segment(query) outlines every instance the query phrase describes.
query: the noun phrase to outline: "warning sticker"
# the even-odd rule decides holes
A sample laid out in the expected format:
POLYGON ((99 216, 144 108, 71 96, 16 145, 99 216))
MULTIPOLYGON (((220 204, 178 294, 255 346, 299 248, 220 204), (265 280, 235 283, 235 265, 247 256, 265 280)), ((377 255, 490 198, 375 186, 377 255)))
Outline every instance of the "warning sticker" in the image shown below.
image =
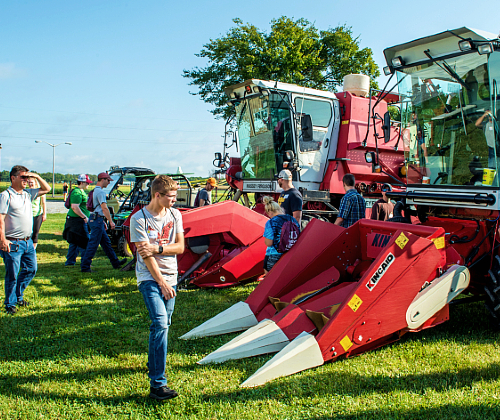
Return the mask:
POLYGON ((343 120, 342 122, 342 126, 343 125, 349 124, 349 120, 343 120))
POLYGON ((437 249, 441 249, 445 247, 445 238, 443 237, 438 237, 440 238, 435 238, 431 240, 433 241, 435 246, 437 249))
POLYGON ((403 234, 405 233, 401 233, 397 239, 396 240, 395 242, 402 250, 408 242, 410 240, 403 234))
POLYGON ((350 340, 348 336, 345 336, 340 342, 340 343, 345 351, 349 350, 352 346, 353 344, 351 340, 350 340))
POLYGON ((356 312, 363 302, 362 301, 355 293, 349 302, 348 301, 348 306, 354 311, 352 312, 356 312))

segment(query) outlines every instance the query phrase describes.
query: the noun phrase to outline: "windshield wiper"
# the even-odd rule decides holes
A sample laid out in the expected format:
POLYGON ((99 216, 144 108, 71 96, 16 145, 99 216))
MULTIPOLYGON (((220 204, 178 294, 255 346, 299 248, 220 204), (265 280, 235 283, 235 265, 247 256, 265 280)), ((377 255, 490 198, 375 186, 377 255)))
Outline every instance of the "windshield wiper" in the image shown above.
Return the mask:
POLYGON ((247 107, 248 102, 246 101, 244 101, 243 109, 241 110, 240 115, 238 121, 238 126, 240 125, 242 120, 244 116, 244 113, 247 107))
POLYGON ((468 90, 470 90, 466 83, 462 80, 458 74, 452 69, 444 59, 442 61, 443 65, 442 65, 434 58, 430 55, 430 50, 428 49, 424 51, 424 53, 432 62, 436 64, 442 69, 445 71, 463 87, 468 90))

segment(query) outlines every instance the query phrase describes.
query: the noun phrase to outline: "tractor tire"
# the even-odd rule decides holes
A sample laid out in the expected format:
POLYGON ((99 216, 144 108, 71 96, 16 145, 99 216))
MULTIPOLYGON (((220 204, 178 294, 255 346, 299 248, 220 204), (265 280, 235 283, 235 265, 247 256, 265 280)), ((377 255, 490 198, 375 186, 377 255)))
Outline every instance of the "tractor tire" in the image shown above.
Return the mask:
POLYGON ((326 222, 329 220, 322 216, 314 214, 304 214, 302 215, 301 224, 301 230, 302 232, 307 225, 312 219, 317 219, 326 222))
POLYGON ((118 241, 117 247, 118 255, 130 258, 134 256, 133 255, 127 242, 125 236, 121 235, 118 241))
POLYGON ((500 329, 500 257, 496 256, 494 260, 493 266, 489 273, 488 283, 484 286, 485 298, 485 305, 491 317, 492 322, 497 329, 500 329))

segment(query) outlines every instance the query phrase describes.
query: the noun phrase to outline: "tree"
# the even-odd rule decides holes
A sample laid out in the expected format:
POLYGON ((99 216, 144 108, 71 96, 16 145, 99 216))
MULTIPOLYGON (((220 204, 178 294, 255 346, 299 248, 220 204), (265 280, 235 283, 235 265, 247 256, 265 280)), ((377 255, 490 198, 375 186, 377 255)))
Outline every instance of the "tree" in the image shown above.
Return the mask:
POLYGON ((374 80, 380 73, 372 57, 372 52, 370 48, 359 49, 359 39, 353 37, 352 29, 344 25, 324 31, 318 31, 315 26, 305 19, 294 20, 284 16, 271 21, 271 30, 268 34, 251 24, 244 24, 239 18, 232 21, 237 25, 230 29, 227 34, 204 45, 202 51, 195 56, 208 59, 207 67, 184 70, 183 76, 191 79, 190 85, 198 87, 198 91, 192 94, 200 96, 207 103, 214 105, 212 112, 217 118, 226 118, 234 112, 234 108, 226 106, 226 99, 223 88, 253 78, 291 83, 313 88, 333 91, 343 83, 343 76, 352 73, 362 73, 371 77, 373 87, 377 86, 374 80))

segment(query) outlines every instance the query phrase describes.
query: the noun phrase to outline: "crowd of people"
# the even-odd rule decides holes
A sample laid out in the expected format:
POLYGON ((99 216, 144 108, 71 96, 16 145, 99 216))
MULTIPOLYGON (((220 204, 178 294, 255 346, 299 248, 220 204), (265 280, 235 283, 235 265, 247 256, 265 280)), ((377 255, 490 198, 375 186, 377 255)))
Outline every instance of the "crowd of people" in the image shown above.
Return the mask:
MULTIPOLYGON (((150 383, 150 397, 159 400, 177 397, 177 392, 168 387, 165 371, 168 343, 167 339, 175 304, 177 280, 177 255, 183 254, 185 247, 181 212, 173 207, 177 198, 178 183, 165 175, 157 175, 151 184, 151 202, 133 214, 130 220, 130 239, 137 249, 136 274, 138 287, 151 321, 149 341, 148 364, 150 383)), ((0 253, 6 266, 5 285, 5 307, 7 314, 15 314, 18 308, 30 305, 23 294, 37 272, 36 248, 41 224, 47 217, 45 196, 51 189, 48 183, 37 174, 20 165, 15 165, 10 172, 11 186, 0 194, 0 253)), ((116 257, 106 230, 116 228, 107 205, 105 189, 111 180, 110 175, 103 171, 99 176, 95 187, 88 195, 86 189, 93 183, 87 174, 78 175, 76 188, 63 190, 68 210, 63 235, 68 244, 65 266, 75 266, 79 255, 81 273, 91 273, 95 270, 90 266, 100 244, 113 268, 118 269, 128 260, 116 257)), ((264 267, 265 276, 298 239, 302 218, 303 199, 301 193, 294 187, 291 172, 286 169, 279 173, 277 181, 282 191, 277 201, 271 196, 262 197, 268 219, 263 234, 266 247, 264 267)), ((339 214, 334 224, 347 228, 365 216, 366 200, 356 191, 354 175, 346 174, 343 179, 345 194, 340 203, 339 214)), ((392 216, 393 207, 384 190, 381 199, 372 206, 372 218, 386 220, 392 216)), ((205 186, 198 195, 195 206, 203 207, 211 204, 211 191, 217 186, 215 178, 209 178, 205 186)))

